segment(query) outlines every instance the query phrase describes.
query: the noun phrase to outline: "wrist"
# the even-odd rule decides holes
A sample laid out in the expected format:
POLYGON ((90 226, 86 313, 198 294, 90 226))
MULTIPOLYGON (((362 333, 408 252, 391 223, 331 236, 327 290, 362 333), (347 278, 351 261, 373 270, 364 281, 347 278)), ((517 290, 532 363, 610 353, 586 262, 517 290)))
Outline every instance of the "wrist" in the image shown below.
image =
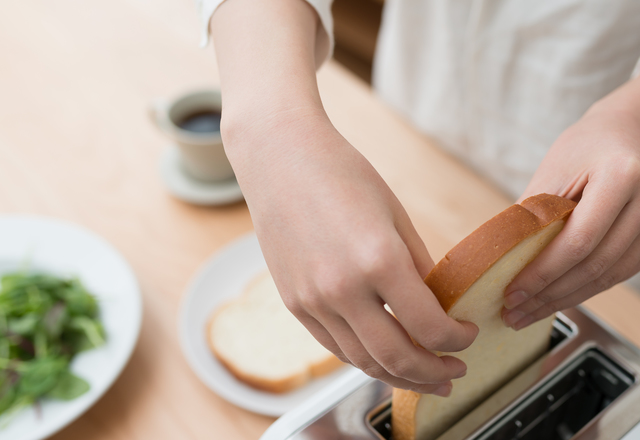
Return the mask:
POLYGON ((594 116, 600 116, 605 115, 618 117, 624 120, 629 120, 640 124, 640 77, 626 83, 595 103, 588 109, 583 118, 588 118, 594 116))
MULTIPOLYGON (((328 120, 325 112, 321 105, 303 100, 298 100, 294 102, 284 102, 276 104, 265 104, 254 102, 238 103, 230 106, 223 102, 221 127, 221 132, 223 139, 230 143, 237 144, 247 138, 270 135, 281 130, 285 127, 289 127, 317 121, 328 120)), ((265 101, 269 101, 268 97, 265 101)))
POLYGON ((275 107, 259 112, 255 107, 245 112, 239 111, 228 111, 224 107, 221 125, 221 132, 226 153, 237 174, 242 174, 256 166, 265 166, 284 157, 291 157, 295 154, 307 154, 309 150, 320 147, 317 139, 327 139, 333 135, 339 135, 329 120, 323 108, 318 106, 299 103, 299 105, 282 108, 275 107))

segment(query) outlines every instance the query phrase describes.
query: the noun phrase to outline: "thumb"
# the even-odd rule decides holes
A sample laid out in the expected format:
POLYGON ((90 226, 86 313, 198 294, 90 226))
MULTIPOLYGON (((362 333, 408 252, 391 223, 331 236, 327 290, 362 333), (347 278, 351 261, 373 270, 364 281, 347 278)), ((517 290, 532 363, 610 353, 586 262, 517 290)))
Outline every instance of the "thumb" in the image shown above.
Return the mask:
POLYGON ((433 268, 435 264, 428 251, 426 246, 413 225, 407 214, 403 210, 402 215, 396 223, 396 230, 407 248, 420 277, 424 279, 433 268))

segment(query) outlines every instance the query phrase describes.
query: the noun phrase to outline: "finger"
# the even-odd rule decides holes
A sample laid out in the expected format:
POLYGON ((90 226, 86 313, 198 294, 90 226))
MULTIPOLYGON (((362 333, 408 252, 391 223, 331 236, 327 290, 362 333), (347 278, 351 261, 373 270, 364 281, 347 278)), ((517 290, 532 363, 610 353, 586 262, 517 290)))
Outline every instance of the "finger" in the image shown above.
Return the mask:
POLYGON ((546 304, 568 295, 585 285, 599 278, 610 268, 617 263, 638 236, 640 229, 640 202, 631 202, 624 207, 619 216, 598 246, 590 255, 536 295, 503 315, 503 319, 508 326, 514 323, 518 318, 530 313, 546 304))
POLYGON ((555 163, 552 170, 549 170, 550 165, 545 162, 553 159, 548 155, 538 169, 543 167, 547 168, 545 173, 537 172, 525 190, 515 203, 519 204, 527 198, 543 193, 552 194, 567 198, 578 202, 586 185, 589 181, 589 175, 585 173, 575 178, 568 186, 565 180, 564 170, 559 168, 561 164, 555 163))
POLYGON ((510 309, 514 308, 537 294, 584 259, 595 249, 611 226, 629 199, 630 193, 611 188, 612 182, 599 182, 591 184, 586 187, 581 200, 568 220, 564 228, 560 233, 542 252, 534 261, 527 265, 506 290, 505 306, 510 309))
POLYGON ((525 190, 516 202, 519 204, 528 197, 543 193, 552 194, 567 198, 578 202, 584 189, 592 177, 589 172, 576 173, 571 181, 566 180, 572 172, 567 169, 567 159, 562 156, 558 157, 558 148, 552 147, 541 163, 525 190))
POLYGON ((415 268, 422 279, 432 270, 435 264, 428 251, 422 239, 417 232, 405 210, 400 208, 400 217, 396 223, 396 229, 398 233, 410 254, 415 268))
MULTIPOLYGON (((331 323, 323 323, 330 331, 342 351, 348 358, 353 365, 360 369, 369 376, 382 381, 394 387, 425 393, 443 392, 442 387, 450 385, 450 381, 435 382, 429 383, 419 383, 396 376, 392 374, 373 358, 364 346, 358 336, 345 320, 339 317, 334 316, 331 323)), ((393 319, 387 312, 383 312, 390 318, 393 319)), ((420 349, 410 344, 416 350, 420 349)), ((400 359, 404 354, 399 355, 400 359)))
POLYGON ((547 303, 530 313, 526 314, 512 325, 514 329, 518 330, 542 319, 558 311, 573 307, 585 301, 595 295, 629 278, 637 273, 640 269, 640 237, 638 237, 616 263, 599 277, 567 295, 554 301, 547 303))
POLYGON ((466 372, 466 365, 458 359, 449 356, 439 357, 433 353, 415 345, 400 323, 382 307, 382 300, 379 305, 372 303, 364 305, 360 313, 356 316, 345 316, 353 330, 370 356, 391 375, 421 384, 446 382, 454 378, 462 377, 466 372))
MULTIPOLYGON (((395 376, 377 362, 370 354, 349 324, 339 313, 321 304, 315 304, 307 309, 292 306, 294 313, 323 344, 334 353, 342 353, 345 361, 361 369, 368 375, 400 388, 417 390, 430 393, 434 392, 438 385, 443 385, 452 377, 462 375, 466 370, 465 364, 456 359, 449 358, 442 361, 435 355, 414 345, 407 334, 392 316, 384 309, 382 300, 376 301, 362 301, 353 314, 357 320, 361 319, 371 323, 373 328, 365 330, 369 346, 374 345, 380 350, 389 346, 394 347, 396 351, 387 363, 398 362, 414 363, 418 368, 422 368, 425 379, 419 377, 420 381, 416 382, 395 376), (444 373, 445 379, 440 379, 437 368, 435 374, 429 370, 429 365, 425 360, 437 364, 447 365, 458 363, 463 364, 448 375, 444 373), (385 328, 391 323, 391 333, 385 328), (337 344, 336 348, 331 344, 337 344)), ((304 305, 304 301, 294 303, 304 305)), ((396 368, 391 366, 391 371, 396 368)))
POLYGON ((284 303, 287 308, 294 316, 311 334, 317 341, 336 356, 340 360, 345 363, 349 363, 349 359, 344 354, 334 339, 324 326, 310 313, 304 308, 304 299, 294 295, 290 295, 282 294, 282 298, 284 303))
POLYGON ((407 332, 421 345, 429 350, 450 352, 459 351, 468 347, 473 341, 477 335, 479 329, 474 324, 466 322, 460 323, 448 317, 433 294, 424 283, 424 277, 432 270, 435 265, 424 243, 418 234, 405 211, 403 215, 396 224, 398 232, 411 256, 414 268, 408 265, 408 261, 404 261, 403 272, 395 272, 395 276, 388 280, 388 286, 380 285, 382 291, 390 294, 383 294, 383 298, 398 318, 407 332))
POLYGON ((305 320, 299 319, 300 321, 307 329, 316 340, 328 350, 334 354, 338 359, 344 363, 351 363, 348 357, 344 354, 335 340, 320 322, 308 314, 304 319, 305 320))
POLYGON ((469 346, 478 335, 478 327, 469 322, 459 322, 447 316, 440 304, 419 275, 410 258, 404 259, 400 258, 395 260, 393 268, 376 279, 378 291, 383 301, 388 304, 406 332, 410 334, 420 345, 428 350, 447 352, 461 351, 469 346))

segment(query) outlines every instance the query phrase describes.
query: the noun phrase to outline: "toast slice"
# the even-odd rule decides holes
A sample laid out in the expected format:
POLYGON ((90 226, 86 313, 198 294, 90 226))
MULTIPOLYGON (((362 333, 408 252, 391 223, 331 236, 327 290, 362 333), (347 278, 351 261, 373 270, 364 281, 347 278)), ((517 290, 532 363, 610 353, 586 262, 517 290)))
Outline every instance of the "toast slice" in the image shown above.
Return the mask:
POLYGON ((393 440, 432 440, 438 437, 501 386, 525 368, 546 351, 554 317, 550 317, 517 332, 503 325, 501 318, 505 289, 522 269, 542 251, 562 229, 576 202, 547 194, 540 194, 508 208, 481 226, 452 249, 434 268, 424 280, 449 316, 457 320, 474 322, 480 329, 478 337, 470 347, 460 352, 450 354, 464 361, 468 367, 466 377, 455 380, 452 393, 448 398, 394 389, 392 404, 393 440))
POLYGON ((315 377, 327 374, 343 365, 334 355, 317 342, 307 330, 285 307, 270 274, 265 272, 254 279, 247 287, 242 296, 225 304, 215 312, 210 321, 207 332, 207 336, 210 348, 219 361, 237 378, 248 385, 261 390, 276 393, 283 393, 302 386, 315 377))

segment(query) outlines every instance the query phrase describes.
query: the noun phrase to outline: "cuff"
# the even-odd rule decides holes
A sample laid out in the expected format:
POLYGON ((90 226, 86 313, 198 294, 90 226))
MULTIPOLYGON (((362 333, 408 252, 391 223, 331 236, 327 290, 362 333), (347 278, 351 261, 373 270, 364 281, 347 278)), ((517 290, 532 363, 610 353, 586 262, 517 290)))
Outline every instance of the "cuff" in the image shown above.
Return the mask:
MULTIPOLYGON (((333 21, 331 13, 331 8, 332 0, 304 0, 314 8, 320 18, 321 26, 319 26, 316 38, 315 57, 316 65, 318 68, 331 57, 334 48, 333 21)), ((201 36, 200 47, 203 48, 209 44, 210 38, 210 20, 218 7, 225 0, 196 0, 196 4, 201 21, 201 36)))

